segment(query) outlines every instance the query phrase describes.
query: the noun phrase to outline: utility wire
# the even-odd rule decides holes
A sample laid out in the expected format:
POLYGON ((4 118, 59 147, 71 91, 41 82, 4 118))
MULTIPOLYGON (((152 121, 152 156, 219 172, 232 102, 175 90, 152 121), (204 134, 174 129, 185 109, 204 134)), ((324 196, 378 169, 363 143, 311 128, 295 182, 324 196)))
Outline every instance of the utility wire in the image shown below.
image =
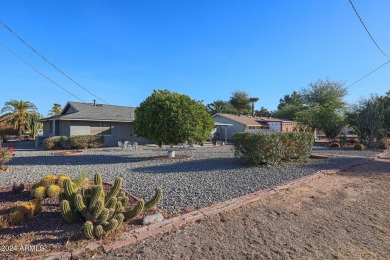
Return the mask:
POLYGON ((390 63, 390 58, 389 60, 378 67, 367 74, 358 80, 354 82, 347 87, 347 89, 359 82, 372 74, 381 68, 390 63))
POLYGON ((382 53, 384 55, 388 58, 390 59, 390 57, 382 50, 373 37, 364 23, 358 12, 353 3, 352 0, 349 0, 350 3, 354 11, 359 19, 361 23, 365 29, 369 36, 376 46, 382 53))
POLYGON ((37 69, 30 64, 20 56, 16 53, 7 47, 3 44, 1 44, 3 48, 4 48, 21 60, 24 63, 34 70, 42 76, 63 90, 77 99, 85 103, 85 101, 81 99, 63 87, 57 83, 52 80, 37 69))
POLYGON ((18 35, 9 27, 2 21, 0 19, 0 23, 7 29, 17 38, 21 41, 33 51, 49 64, 64 76, 74 83, 75 84, 93 96, 105 103, 108 104, 108 103, 97 96, 88 90, 78 83, 52 63, 36 50, 29 44, 18 35))

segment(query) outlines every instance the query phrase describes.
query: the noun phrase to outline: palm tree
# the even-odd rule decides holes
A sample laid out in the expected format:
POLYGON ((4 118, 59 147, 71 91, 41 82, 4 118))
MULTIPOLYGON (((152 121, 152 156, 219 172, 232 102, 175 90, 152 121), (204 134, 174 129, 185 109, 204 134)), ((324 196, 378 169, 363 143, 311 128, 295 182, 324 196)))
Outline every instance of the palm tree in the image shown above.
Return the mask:
POLYGON ((252 97, 248 99, 248 102, 252 103, 251 104, 251 113, 253 117, 254 115, 254 102, 255 104, 258 100, 259 102, 259 98, 255 97, 252 97))
POLYGON ((19 100, 11 100, 7 102, 5 102, 5 106, 2 108, 1 113, 6 113, 1 116, 4 118, 4 121, 9 123, 13 125, 16 130, 17 128, 20 135, 24 133, 25 132, 26 124, 29 122, 30 118, 30 114, 34 113, 37 109, 35 105, 32 103, 28 101, 19 100))
POLYGON ((53 106, 49 112, 49 114, 47 115, 52 116, 57 116, 61 114, 62 110, 62 108, 60 104, 56 103, 54 103, 53 106))

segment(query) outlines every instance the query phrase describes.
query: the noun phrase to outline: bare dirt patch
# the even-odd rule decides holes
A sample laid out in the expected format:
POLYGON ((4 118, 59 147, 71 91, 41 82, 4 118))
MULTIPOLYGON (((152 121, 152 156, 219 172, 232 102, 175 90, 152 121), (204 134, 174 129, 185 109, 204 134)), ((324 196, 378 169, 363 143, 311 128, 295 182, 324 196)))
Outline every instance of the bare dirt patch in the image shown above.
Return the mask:
POLYGON ((89 254, 105 259, 115 257, 133 259, 287 259, 390 259, 390 154, 365 164, 354 167, 337 175, 328 176, 312 181, 294 189, 283 191, 272 196, 228 213, 223 213, 184 227, 167 234, 136 243, 116 250, 108 254, 101 252, 89 254))

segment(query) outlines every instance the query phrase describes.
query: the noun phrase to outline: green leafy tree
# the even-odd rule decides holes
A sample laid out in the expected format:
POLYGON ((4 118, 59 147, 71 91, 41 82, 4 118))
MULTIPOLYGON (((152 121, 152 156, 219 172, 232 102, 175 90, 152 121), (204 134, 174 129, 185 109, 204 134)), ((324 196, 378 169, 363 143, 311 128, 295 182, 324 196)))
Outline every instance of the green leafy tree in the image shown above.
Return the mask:
POLYGON ((281 99, 279 101, 278 109, 274 112, 273 116, 277 118, 281 118, 291 120, 295 120, 295 118, 297 114, 305 109, 302 97, 298 92, 294 91, 291 95, 286 95, 281 99))
POLYGON ((256 110, 255 112, 255 116, 262 117, 268 117, 272 116, 273 113, 264 107, 263 106, 259 109, 261 110, 256 110))
POLYGON ((286 106, 295 106, 300 107, 298 106, 303 106, 303 101, 301 95, 296 91, 292 91, 294 92, 290 95, 284 95, 284 97, 283 98, 279 100, 279 104, 277 108, 280 109, 281 109, 286 106))
POLYGON ((36 111, 37 110, 34 104, 28 101, 18 100, 11 100, 7 102, 5 102, 5 106, 2 108, 1 113, 3 113, 2 117, 4 121, 13 125, 15 129, 17 129, 20 135, 24 133, 26 129, 26 125, 29 121, 30 119, 30 115, 36 111))
POLYGON ((348 92, 341 82, 332 81, 327 79, 321 81, 321 79, 313 83, 310 83, 309 86, 301 91, 301 95, 304 103, 304 109, 299 112, 297 112, 294 119, 303 123, 311 127, 312 131, 318 128, 326 132, 327 123, 326 125, 327 120, 339 120, 339 115, 342 115, 346 105, 343 99, 348 92), (329 116, 324 122, 324 114, 329 116))
POLYGON ((201 102, 192 99, 188 96, 166 90, 154 90, 151 96, 145 99, 136 110, 136 118, 134 124, 137 135, 154 141, 159 145, 166 144, 175 144, 187 142, 192 144, 197 143, 201 144, 209 138, 210 134, 214 127, 214 123, 209 113, 207 113, 206 108, 201 102))
POLYGON ((256 97, 252 97, 248 99, 248 101, 251 105, 251 114, 253 117, 255 113, 254 108, 254 103, 258 102, 259 100, 260 99, 256 97))
POLYGON ((250 109, 249 99, 248 94, 244 91, 234 91, 229 101, 230 104, 236 109, 239 114, 245 114, 249 113, 250 109))
POLYGON ((358 104, 352 106, 349 110, 347 114, 349 124, 353 127, 359 137, 361 142, 371 148, 373 148, 377 146, 385 135, 384 122, 384 104, 378 96, 372 96, 369 98, 360 100, 358 104))
POLYGON ((62 107, 61 105, 57 103, 53 103, 53 106, 49 112, 49 114, 47 115, 52 116, 56 116, 60 115, 62 111, 62 107))
POLYGON ((219 100, 217 100, 211 103, 206 106, 207 111, 212 115, 219 113, 232 114, 237 114, 237 110, 229 103, 225 101, 219 100))
POLYGON ((345 116, 342 114, 335 112, 337 111, 323 109, 321 114, 322 116, 319 121, 322 129, 325 135, 328 139, 333 139, 338 135, 339 135, 342 129, 345 125, 345 116))

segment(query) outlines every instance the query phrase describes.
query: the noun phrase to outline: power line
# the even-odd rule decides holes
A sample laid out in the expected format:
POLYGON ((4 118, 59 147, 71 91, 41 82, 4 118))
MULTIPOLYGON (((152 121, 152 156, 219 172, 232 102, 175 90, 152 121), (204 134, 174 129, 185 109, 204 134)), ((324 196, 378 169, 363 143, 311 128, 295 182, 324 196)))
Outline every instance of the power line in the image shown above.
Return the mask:
POLYGON ((49 64, 64 76, 74 83, 75 84, 93 96, 105 103, 108 104, 108 103, 97 96, 85 88, 66 74, 51 62, 47 59, 41 54, 36 50, 29 44, 18 35, 9 27, 3 22, 0 19, 0 23, 7 29, 17 38, 21 41, 33 51, 49 64))
POLYGON ((4 48, 21 60, 24 63, 34 70, 42 76, 54 84, 58 87, 65 91, 69 94, 76 98, 77 99, 85 103, 85 101, 81 99, 63 87, 57 83, 52 80, 37 69, 30 64, 20 56, 18 54, 11 50, 3 44, 1 44, 3 48, 4 48))
POLYGON ((388 60, 388 61, 384 63, 364 76, 358 80, 354 82, 350 85, 347 88, 347 89, 359 82, 372 74, 381 68, 390 63, 390 60, 388 60))
POLYGON ((388 58, 390 59, 390 57, 382 50, 373 37, 364 23, 358 12, 353 3, 352 0, 349 0, 350 3, 354 11, 359 19, 361 23, 365 29, 369 36, 376 46, 382 53, 384 55, 388 58))

